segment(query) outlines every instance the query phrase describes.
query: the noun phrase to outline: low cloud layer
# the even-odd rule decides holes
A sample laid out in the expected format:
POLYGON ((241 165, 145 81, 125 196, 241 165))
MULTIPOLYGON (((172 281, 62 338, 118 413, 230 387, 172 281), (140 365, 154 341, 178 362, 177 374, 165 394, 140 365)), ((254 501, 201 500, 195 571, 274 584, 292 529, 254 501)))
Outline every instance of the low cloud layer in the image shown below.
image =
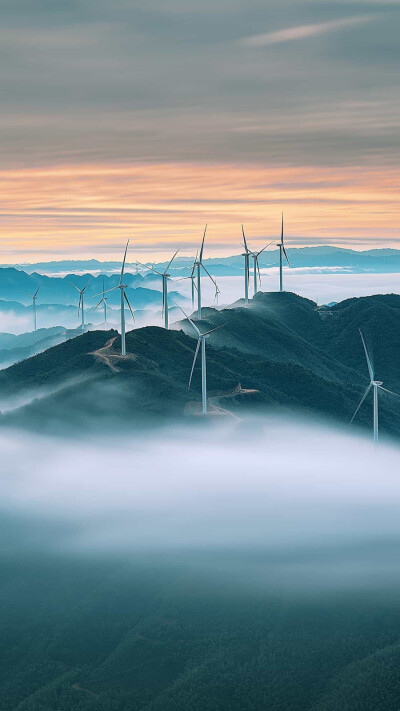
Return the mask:
MULTIPOLYGON (((307 585, 304 573, 313 569, 313 580, 319 584, 324 580, 334 585, 371 584, 377 572, 370 567, 373 559, 384 578, 399 578, 393 547, 400 535, 398 511, 400 500, 400 480, 398 476, 399 449, 386 443, 375 449, 368 438, 346 435, 309 423, 298 423, 271 418, 248 425, 224 425, 211 430, 193 427, 178 431, 173 428, 146 439, 127 438, 78 442, 28 436, 15 432, 0 435, 3 458, 0 495, 3 521, 12 523, 13 536, 8 536, 4 554, 19 550, 25 553, 35 547, 52 554, 68 551, 90 554, 199 550, 218 553, 222 548, 234 551, 264 551, 269 572, 275 566, 274 579, 285 580, 296 574, 307 585)), ((258 565, 252 574, 262 574, 258 565)))

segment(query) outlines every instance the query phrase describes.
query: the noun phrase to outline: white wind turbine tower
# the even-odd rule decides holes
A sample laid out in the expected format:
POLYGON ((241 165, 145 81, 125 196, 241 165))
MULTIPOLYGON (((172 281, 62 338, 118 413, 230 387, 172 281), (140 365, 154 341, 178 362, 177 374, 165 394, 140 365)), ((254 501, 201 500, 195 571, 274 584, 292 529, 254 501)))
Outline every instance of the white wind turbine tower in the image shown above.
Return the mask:
POLYGON ((207 382, 206 359, 206 340, 211 333, 223 327, 225 324, 215 327, 204 333, 201 333, 197 326, 183 310, 179 307, 182 312, 193 327, 198 335, 198 339, 188 385, 188 390, 190 390, 194 369, 199 351, 201 347, 201 368, 202 390, 202 413, 203 415, 207 414, 207 382))
MULTIPOLYGON (((123 280, 127 251, 129 243, 129 239, 128 239, 125 250, 121 271, 119 284, 104 292, 103 293, 103 299, 105 293, 108 293, 117 289, 120 289, 121 303, 120 316, 121 314, 121 355, 124 356, 126 355, 126 344, 125 321, 125 301, 132 315, 132 319, 135 320, 133 311, 125 291, 128 285, 123 284, 123 280)), ((97 296, 101 296, 101 294, 97 294, 97 296)))
POLYGON ((84 311, 84 293, 89 283, 90 279, 89 279, 85 286, 81 289, 71 282, 68 282, 79 292, 78 313, 78 320, 80 316, 81 313, 81 328, 83 332, 85 328, 84 311))
POLYGON ((197 303, 198 301, 197 316, 200 320, 202 316, 201 313, 201 268, 206 273, 213 283, 216 289, 216 296, 219 292, 219 290, 216 282, 214 279, 205 267, 202 260, 203 258, 204 243, 207 229, 207 224, 204 231, 203 236, 199 257, 196 256, 195 262, 193 266, 195 268, 197 276, 197 303))
POLYGON ((96 311, 98 307, 102 304, 103 304, 104 314, 104 325, 107 325, 107 297, 105 296, 104 283, 104 276, 103 274, 102 281, 103 288, 102 293, 102 297, 100 301, 98 303, 93 309, 93 311, 96 311))
POLYGON ((195 274, 196 264, 198 256, 198 252, 197 250, 195 259, 193 265, 190 277, 189 277, 191 281, 191 295, 192 307, 192 311, 194 310, 195 302, 195 289, 197 289, 195 281, 196 279, 195 274))
POLYGON ((359 330, 363 345, 367 363, 370 378, 370 382, 351 420, 350 424, 352 423, 360 409, 371 389, 373 390, 373 425, 374 441, 377 445, 379 438, 379 390, 381 390, 397 397, 400 397, 398 394, 383 387, 383 382, 374 379, 374 371, 371 359, 370 358, 362 331, 359 328, 359 330))
POLYGON ((284 227, 283 214, 282 212, 281 227, 281 241, 277 245, 278 249, 279 247, 280 255, 280 292, 283 292, 283 257, 284 255, 289 267, 290 263, 286 251, 284 244, 284 227))
POLYGON ((36 306, 36 299, 39 291, 41 287, 41 285, 40 284, 36 291, 32 294, 29 293, 24 291, 24 293, 32 299, 33 315, 33 323, 34 331, 38 330, 37 329, 37 325, 36 306))
POLYGON ((171 277, 168 271, 172 263, 179 251, 179 248, 174 254, 163 273, 156 270, 153 266, 141 265, 162 277, 162 314, 164 318, 165 329, 169 329, 168 299, 168 281, 171 277))

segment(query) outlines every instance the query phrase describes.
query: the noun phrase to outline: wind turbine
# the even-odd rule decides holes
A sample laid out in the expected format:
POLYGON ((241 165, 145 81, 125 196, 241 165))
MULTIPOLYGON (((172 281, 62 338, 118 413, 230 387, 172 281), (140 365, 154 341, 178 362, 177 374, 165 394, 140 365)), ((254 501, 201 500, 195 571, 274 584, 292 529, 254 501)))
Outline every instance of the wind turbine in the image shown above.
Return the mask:
POLYGON ((370 378, 370 382, 351 420, 350 424, 352 423, 360 409, 371 389, 373 389, 373 423, 374 441, 377 445, 379 438, 379 390, 381 390, 397 397, 400 397, 398 394, 383 387, 383 382, 381 381, 375 380, 373 367, 361 328, 359 330, 363 345, 367 363, 370 378))
POLYGON ((179 307, 182 312, 193 327, 198 335, 198 339, 188 385, 188 390, 190 390, 194 369, 199 351, 201 347, 201 362, 202 384, 202 413, 203 415, 207 414, 207 384, 206 361, 206 340, 211 333, 223 327, 225 323, 211 329, 204 333, 201 333, 197 326, 183 310, 179 307))
POLYGON ((168 299, 168 280, 170 280, 170 275, 168 271, 179 250, 179 248, 174 254, 167 266, 164 272, 160 272, 154 268, 154 266, 148 267, 150 266, 141 265, 162 277, 162 313, 164 320, 165 329, 169 329, 168 299))
POLYGON ((206 273, 216 287, 216 296, 219 292, 219 290, 216 282, 214 279, 205 267, 203 263, 203 256, 204 244, 207 228, 207 224, 204 230, 202 242, 199 255, 196 259, 193 266, 196 272, 197 278, 197 316, 200 321, 202 317, 201 312, 201 268, 206 273))
POLYGON ((94 312, 101 304, 103 304, 104 314, 104 323, 106 326, 107 322, 107 297, 105 296, 104 281, 104 274, 102 277, 103 290, 102 291, 102 298, 98 303, 93 309, 94 312))
POLYGON ((30 294, 30 293, 24 291, 24 293, 32 299, 33 315, 33 321, 34 331, 38 330, 37 329, 36 305, 36 299, 39 291, 41 287, 41 284, 37 289, 34 294, 30 294))
POLYGON ((283 257, 284 255, 289 267, 290 263, 286 251, 284 244, 284 226, 283 213, 282 211, 281 230, 281 241, 276 245, 279 249, 280 253, 280 292, 283 292, 283 257))
POLYGON ((83 332, 85 328, 84 313, 84 293, 87 287, 90 280, 90 277, 88 281, 85 285, 81 290, 80 288, 71 282, 68 282, 79 292, 78 313, 78 320, 81 312, 81 328, 83 332))
POLYGON ((243 245, 246 251, 240 256, 244 256, 245 288, 245 304, 248 305, 249 288, 250 266, 250 257, 252 254, 248 248, 243 225, 242 223, 242 227, 243 245))
MULTIPOLYGON (((108 293, 117 289, 120 289, 121 305, 120 313, 121 315, 121 355, 124 356, 126 355, 126 345, 125 322, 125 301, 128 306, 133 319, 135 320, 133 311, 125 291, 128 285, 123 284, 124 271, 127 253, 129 242, 129 238, 126 245, 120 276, 119 284, 104 292, 103 293, 103 299, 105 293, 108 293)), ((101 294, 97 294, 97 296, 101 296, 101 294)))

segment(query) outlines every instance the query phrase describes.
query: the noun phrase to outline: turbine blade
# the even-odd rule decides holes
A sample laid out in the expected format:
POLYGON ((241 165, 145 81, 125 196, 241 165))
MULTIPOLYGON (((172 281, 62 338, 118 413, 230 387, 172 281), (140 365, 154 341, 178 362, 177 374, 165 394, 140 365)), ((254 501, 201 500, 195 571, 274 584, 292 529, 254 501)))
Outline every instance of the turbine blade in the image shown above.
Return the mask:
POLYGON ((288 266, 290 267, 290 263, 288 258, 286 250, 284 246, 282 246, 283 252, 285 256, 288 266))
POLYGON ((193 373, 199 350, 201 341, 201 340, 200 336, 198 339, 196 348, 193 361, 188 385, 188 390, 190 390, 193 373))
POLYGON ((243 244, 244 248, 245 246, 246 253, 249 253, 249 249, 248 248, 246 239, 243 225, 242 223, 242 228, 243 244))
POLYGON ((381 390, 394 396, 400 398, 400 394, 397 393, 388 389, 383 387, 384 386, 378 385, 378 388, 381 390))
POLYGON ((127 251, 129 243, 129 239, 128 239, 125 250, 122 266, 121 271, 120 280, 120 284, 122 283, 122 279, 124 274, 125 263, 127 254, 127 251))
POLYGON ((117 285, 101 293, 96 294, 89 298, 95 298, 98 296, 104 296, 104 294, 108 293, 115 290, 119 288, 119 285, 117 285))
POLYGON ((281 243, 283 246, 284 234, 284 220, 283 213, 282 211, 281 222, 281 243))
POLYGON ((218 286, 216 281, 215 280, 204 266, 205 265, 201 264, 202 267, 205 272, 211 280, 216 288, 218 289, 218 286))
POLYGON ((25 294, 31 298, 33 299, 34 297, 33 295, 23 290, 22 290, 24 294, 25 294))
POLYGON ((351 425, 367 396, 372 387, 372 383, 370 383, 370 384, 367 388, 362 398, 351 419, 350 424, 351 425))
POLYGON ((127 304, 131 314, 133 321, 135 321, 135 318, 134 313, 131 306, 128 298, 124 290, 124 298, 127 304))
POLYGON ((153 265, 151 266, 149 266, 139 262, 136 262, 140 265, 146 269, 155 273, 161 276, 163 276, 163 273, 155 269, 153 265))
POLYGON ((360 328, 359 329, 359 330, 363 345, 366 358, 367 362, 368 369, 370 377, 370 380, 373 381, 374 379, 374 372, 371 360, 370 359, 365 340, 362 332, 360 328))
POLYGON ((198 333, 199 337, 202 335, 199 330, 197 326, 195 324, 181 307, 178 304, 178 307, 184 315, 194 328, 197 333, 198 333))
POLYGON ((207 228, 207 223, 204 230, 203 237, 200 251, 200 255, 199 259, 200 263, 202 262, 204 246, 204 244, 207 228))
POLYGON ((258 278, 260 286, 261 286, 261 276, 259 264, 258 259, 258 255, 255 261, 257 269, 258 278))
POLYGON ((91 277, 89 279, 83 288, 80 290, 82 294, 85 291, 90 281, 91 277))
POLYGON ((176 256, 180 250, 178 249, 173 256, 165 270, 164 273, 165 274, 167 273, 169 268, 176 256))
POLYGON ((93 311, 95 311, 103 302, 104 301, 106 300, 102 298, 98 303, 97 305, 93 307, 93 311))
POLYGON ((257 253, 256 254, 257 257, 259 257, 262 252, 274 242, 272 240, 271 242, 264 246, 264 248, 263 248, 257 253))
POLYGON ((33 297, 31 298, 36 298, 37 295, 41 287, 41 286, 40 284, 36 291, 33 297))
POLYGON ((73 283, 69 281, 67 282, 71 285, 80 293, 81 290, 80 290, 78 286, 77 286, 73 283))
POLYGON ((220 325, 211 329, 203 334, 203 336, 209 335, 211 333, 227 325, 224 323, 220 325))

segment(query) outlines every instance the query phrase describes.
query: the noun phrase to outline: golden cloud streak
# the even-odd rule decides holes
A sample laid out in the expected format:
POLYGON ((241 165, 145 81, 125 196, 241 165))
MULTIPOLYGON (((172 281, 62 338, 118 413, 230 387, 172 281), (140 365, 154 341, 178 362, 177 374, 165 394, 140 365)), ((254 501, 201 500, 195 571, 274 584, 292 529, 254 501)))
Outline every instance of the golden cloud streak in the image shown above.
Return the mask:
POLYGON ((112 258, 119 257, 121 246, 129 235, 142 256, 164 256, 166 251, 180 245, 191 253, 201 234, 205 221, 209 223, 208 255, 230 253, 239 247, 241 222, 253 240, 278 236, 281 210, 285 213, 288 244, 314 244, 329 243, 351 247, 396 246, 398 239, 398 197, 399 171, 394 169, 355 168, 337 169, 247 165, 163 164, 105 166, 99 165, 61 166, 48 168, 0 171, 0 217, 2 228, 2 262, 56 258, 62 256, 112 258))

